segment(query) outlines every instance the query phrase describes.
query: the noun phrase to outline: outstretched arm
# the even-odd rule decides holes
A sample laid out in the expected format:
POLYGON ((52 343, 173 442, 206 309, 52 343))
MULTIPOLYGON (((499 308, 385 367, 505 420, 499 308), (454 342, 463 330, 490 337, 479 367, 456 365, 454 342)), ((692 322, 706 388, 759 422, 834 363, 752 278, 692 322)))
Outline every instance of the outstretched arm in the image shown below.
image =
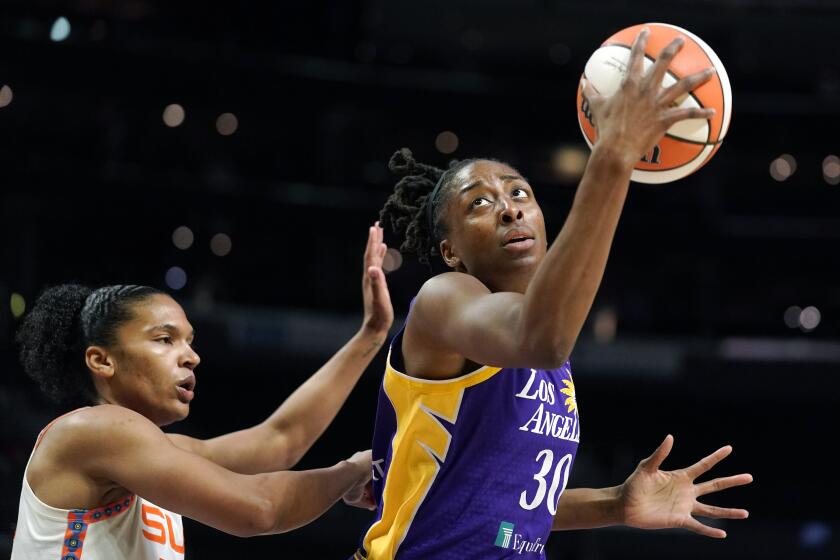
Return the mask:
POLYGON ((119 406, 101 405, 68 419, 60 448, 55 451, 55 462, 80 472, 86 480, 109 481, 164 508, 225 532, 239 536, 286 532, 311 522, 325 512, 349 490, 364 484, 371 476, 370 451, 360 452, 330 467, 303 471, 284 471, 250 475, 235 473, 197 455, 176 447, 157 426, 136 412, 119 406))
POLYGON ((330 424, 370 362, 384 343, 393 319, 393 312, 382 266, 382 261, 387 248, 382 241, 382 230, 378 223, 370 228, 364 259, 362 286, 365 313, 362 327, 336 354, 290 396, 282 404, 269 418, 257 426, 206 440, 200 440, 181 435, 170 435, 172 442, 182 448, 198 454, 224 467, 240 473, 256 473, 287 469, 298 462, 330 424))
POLYGON ((466 274, 452 273, 437 276, 425 284, 418 295, 406 329, 406 338, 418 337, 423 346, 465 357, 475 363, 499 366, 553 368, 560 367, 570 354, 593 302, 604 272, 611 245, 628 190, 631 173, 638 160, 659 141, 671 125, 684 119, 712 117, 713 109, 683 109, 671 107, 673 100, 708 81, 713 72, 707 71, 685 77, 669 88, 661 88, 663 76, 682 43, 675 41, 663 50, 650 72, 642 73, 647 34, 643 30, 633 45, 627 75, 619 91, 608 99, 599 95, 589 83, 583 84, 584 94, 593 112, 597 139, 565 224, 536 271, 524 294, 512 292, 493 292, 478 280, 466 274))
POLYGON ((645 529, 684 528, 712 538, 726 538, 726 533, 722 530, 705 525, 696 519, 695 515, 710 518, 743 519, 749 517, 745 509, 723 508, 702 503, 697 500, 700 496, 751 483, 753 477, 749 474, 741 474, 699 483, 694 481, 732 452, 732 446, 725 446, 689 467, 672 471, 663 471, 659 468, 672 449, 674 437, 669 435, 651 456, 641 461, 635 470, 621 486, 599 489, 574 489, 565 491, 559 502, 552 529, 561 530, 594 528, 620 524, 645 529))

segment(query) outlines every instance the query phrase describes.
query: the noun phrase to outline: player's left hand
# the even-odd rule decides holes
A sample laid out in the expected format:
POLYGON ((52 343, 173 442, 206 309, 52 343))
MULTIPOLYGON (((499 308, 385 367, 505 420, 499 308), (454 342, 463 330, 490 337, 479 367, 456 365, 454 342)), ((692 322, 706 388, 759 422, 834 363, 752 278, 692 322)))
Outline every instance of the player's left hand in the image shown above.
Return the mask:
POLYGON ((732 452, 732 446, 725 446, 689 467, 672 471, 658 470, 673 447, 673 436, 669 435, 651 456, 641 462, 620 488, 621 501, 623 508, 623 523, 629 526, 646 529, 683 528, 713 538, 726 538, 726 531, 706 525, 695 519, 693 515, 722 519, 746 519, 749 513, 744 509, 724 508, 708 505, 697 501, 698 497, 730 488, 751 483, 754 478, 749 474, 741 474, 699 483, 693 482, 732 452))
POLYGON ((369 230, 369 235, 363 261, 363 275, 362 286, 364 305, 364 319, 363 328, 368 331, 384 337, 391 326, 394 315, 389 292, 382 265, 387 248, 383 240, 383 230, 377 221, 369 230))

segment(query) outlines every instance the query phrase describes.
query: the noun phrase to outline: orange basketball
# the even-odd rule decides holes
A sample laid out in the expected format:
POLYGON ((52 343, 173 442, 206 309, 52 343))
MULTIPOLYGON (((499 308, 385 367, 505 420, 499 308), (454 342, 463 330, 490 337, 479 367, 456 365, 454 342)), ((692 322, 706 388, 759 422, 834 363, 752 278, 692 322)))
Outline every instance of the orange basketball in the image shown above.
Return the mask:
MULTIPOLYGON (((711 119, 689 119, 674 124, 653 150, 644 155, 633 171, 632 180, 644 183, 666 183, 680 179, 692 173, 709 161, 719 148, 728 129, 732 112, 732 93, 726 70, 717 55, 703 40, 686 30, 672 25, 660 23, 647 23, 626 28, 610 37, 595 51, 586 64, 583 75, 601 95, 610 96, 618 90, 626 72, 632 44, 642 28, 648 27, 649 31, 644 64, 645 72, 649 71, 660 52, 675 38, 682 37, 685 41, 681 50, 672 61, 663 80, 663 87, 669 87, 681 78, 713 66, 717 72, 709 81, 676 101, 679 107, 716 108, 716 113, 711 119)), ((578 120, 585 138, 591 149, 597 134, 586 102, 579 85, 577 96, 578 120)))

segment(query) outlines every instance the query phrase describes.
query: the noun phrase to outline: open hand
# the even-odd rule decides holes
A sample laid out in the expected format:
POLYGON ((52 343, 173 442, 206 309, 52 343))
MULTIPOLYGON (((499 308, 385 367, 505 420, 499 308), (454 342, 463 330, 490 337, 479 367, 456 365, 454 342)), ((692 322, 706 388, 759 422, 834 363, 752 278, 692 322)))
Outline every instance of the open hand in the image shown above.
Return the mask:
POLYGON ((362 288, 364 304, 364 329, 384 337, 391 326, 394 315, 389 292, 382 265, 383 259, 388 248, 383 241, 383 230, 377 221, 369 230, 369 235, 363 261, 363 271, 362 288))
POLYGON ((683 528, 714 538, 726 538, 726 533, 722 530, 708 526, 695 519, 694 515, 712 518, 731 519, 746 519, 749 513, 744 509, 724 508, 704 504, 697 500, 700 496, 751 483, 753 479, 751 474, 741 474, 699 483, 693 482, 732 452, 732 446, 725 446, 689 467, 672 471, 658 470, 672 449, 674 438, 670 434, 651 456, 643 460, 621 487, 621 498, 625 525, 644 529, 683 528))

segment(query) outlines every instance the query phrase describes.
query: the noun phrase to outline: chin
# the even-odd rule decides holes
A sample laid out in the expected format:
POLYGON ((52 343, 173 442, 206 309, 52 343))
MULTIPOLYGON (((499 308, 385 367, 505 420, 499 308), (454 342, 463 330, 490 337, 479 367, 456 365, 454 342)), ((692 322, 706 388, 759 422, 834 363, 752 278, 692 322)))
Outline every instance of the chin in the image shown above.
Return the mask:
POLYGON ((159 426, 165 426, 185 419, 189 414, 189 404, 179 403, 172 410, 161 411, 159 418, 155 423, 159 426))

